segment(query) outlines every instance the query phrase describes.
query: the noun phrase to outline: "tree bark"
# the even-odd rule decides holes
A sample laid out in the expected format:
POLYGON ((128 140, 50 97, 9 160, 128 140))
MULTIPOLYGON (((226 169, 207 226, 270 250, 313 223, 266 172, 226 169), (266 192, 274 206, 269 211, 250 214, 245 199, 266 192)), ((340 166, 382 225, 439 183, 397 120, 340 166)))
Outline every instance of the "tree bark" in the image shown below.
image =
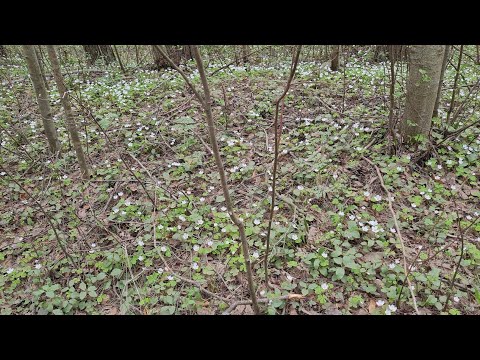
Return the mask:
POLYGON ((84 50, 87 54, 87 61, 88 65, 93 65, 99 58, 103 58, 107 65, 115 60, 115 56, 113 51, 111 45, 83 45, 84 50))
POLYGON ((42 78, 38 60, 36 56, 34 46, 32 45, 22 45, 23 50, 26 60, 36 96, 44 128, 45 134, 46 134, 51 152, 55 153, 59 152, 61 148, 58 140, 57 131, 54 123, 47 93, 44 82, 42 78))
POLYGON ((121 70, 123 74, 126 74, 126 71, 121 60, 118 50, 116 46, 117 45, 113 45, 113 47, 115 54, 117 58, 117 60, 121 68, 121 70))
POLYGON ((41 75, 45 85, 46 90, 50 90, 49 86, 45 73, 43 60, 41 55, 42 55, 41 51, 40 46, 36 47, 35 48, 35 52, 40 70, 41 75))
POLYGON ((245 64, 249 62, 249 46, 247 45, 242 45, 242 58, 243 64, 245 64))
POLYGON ((88 168, 86 162, 85 157, 75 122, 75 118, 71 107, 69 95, 63 79, 59 62, 53 45, 47 45, 47 52, 50 60, 55 81, 59 92, 62 105, 65 111, 66 120, 67 126, 71 139, 80 167, 83 178, 88 178, 89 176, 88 168))
POLYGON ((400 133, 405 142, 410 143, 415 142, 417 135, 421 135, 428 136, 431 130, 432 116, 437 95, 444 52, 444 46, 440 45, 414 45, 410 47, 409 56, 409 72, 407 82, 407 88, 405 112, 400 127, 400 133))
MULTIPOLYGON (((177 66, 183 61, 181 60, 189 59, 193 58, 192 50, 190 45, 181 46, 169 45, 159 45, 163 46, 166 52, 170 58, 177 66)), ((169 68, 171 67, 170 63, 163 57, 155 45, 152 45, 152 51, 155 69, 159 70, 169 68)))
POLYGON ((441 96, 441 92, 443 83, 444 75, 449 56, 449 50, 450 46, 449 45, 445 45, 444 51, 444 55, 442 65, 440 76, 439 84, 434 108, 433 113, 433 117, 438 117, 438 110, 441 96))
POLYGON ((335 45, 333 48, 333 50, 331 56, 331 64, 330 69, 333 71, 338 71, 339 65, 340 49, 340 45, 335 45))
POLYGON ((456 69, 456 73, 453 86, 452 93, 452 97, 450 103, 449 109, 447 110, 447 114, 446 123, 450 125, 450 117, 453 110, 454 109, 455 99, 457 91, 457 86, 460 73, 461 69, 462 59, 464 46, 462 44, 460 47, 457 66, 456 69))

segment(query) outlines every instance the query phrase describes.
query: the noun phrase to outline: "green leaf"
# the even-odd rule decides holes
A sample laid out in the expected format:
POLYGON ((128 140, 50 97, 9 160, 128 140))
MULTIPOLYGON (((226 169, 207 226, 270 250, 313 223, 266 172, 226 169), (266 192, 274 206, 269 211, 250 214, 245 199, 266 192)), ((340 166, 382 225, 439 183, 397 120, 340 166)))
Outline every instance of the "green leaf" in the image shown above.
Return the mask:
POLYGON ((52 313, 56 315, 63 315, 63 311, 59 309, 54 309, 52 313))
POLYGON ((122 272, 122 270, 118 268, 116 268, 112 270, 111 275, 111 276, 118 277, 119 277, 122 272))
POLYGON ((344 269, 339 267, 340 268, 336 268, 336 272, 335 273, 338 279, 342 279, 343 278, 345 274, 345 270, 344 269))
POLYGON ((160 308, 160 314, 163 315, 170 315, 174 314, 176 308, 174 307, 176 306, 164 306, 160 308))
POLYGON ((174 122, 178 124, 195 124, 195 120, 190 117, 181 117, 174 120, 174 122))
POLYGON ((102 272, 98 274, 96 278, 98 279, 96 280, 103 280, 106 276, 107 275, 103 272, 102 272))

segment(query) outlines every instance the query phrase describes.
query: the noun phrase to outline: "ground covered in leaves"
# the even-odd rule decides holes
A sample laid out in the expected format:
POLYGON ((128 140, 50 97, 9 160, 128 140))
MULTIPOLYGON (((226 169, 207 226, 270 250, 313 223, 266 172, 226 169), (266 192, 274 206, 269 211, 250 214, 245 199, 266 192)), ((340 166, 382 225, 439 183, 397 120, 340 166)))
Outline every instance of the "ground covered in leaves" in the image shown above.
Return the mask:
MULTIPOLYGON (((402 253, 387 200, 375 170, 363 157, 377 165, 393 198, 393 206, 400 223, 413 290, 421 313, 441 314, 464 243, 461 261, 446 314, 478 314, 480 297, 479 261, 480 222, 470 226, 479 216, 480 137, 477 125, 437 147, 432 156, 419 165, 412 160, 422 150, 401 148, 392 156, 387 141, 389 70, 386 63, 367 62, 372 53, 351 54, 346 68, 334 73, 317 62, 302 60, 284 105, 276 209, 273 226, 269 276, 274 289, 265 288, 263 262, 270 198, 273 157, 273 101, 282 93, 290 67, 289 58, 279 64, 257 63, 243 67, 231 66, 209 77, 219 142, 235 205, 245 225, 259 297, 268 299, 261 307, 267 314, 414 314, 412 299, 405 278, 402 253), (299 294, 289 299, 278 299, 289 294, 299 294)), ((66 77, 93 177, 83 182, 69 141, 55 83, 50 79, 52 106, 64 151, 57 159, 48 154, 25 64, 19 59, 3 69, 0 115, 2 172, 0 178, 0 314, 220 314, 236 301, 249 299, 238 233, 226 210, 218 175, 210 150, 204 116, 192 93, 173 69, 160 72, 131 68, 128 77, 115 68, 79 72, 72 62, 66 77), (52 226, 74 262, 63 254, 52 226)), ((406 64, 399 64, 395 103, 403 105, 406 64)), ((459 128, 478 119, 476 96, 455 127, 459 128)), ((460 85, 469 85, 479 77, 480 68, 465 64, 460 85)), ((434 132, 439 137, 451 91, 446 90, 434 132)), ((193 61, 185 67, 194 84, 200 81, 193 61)), ((232 313, 252 313, 251 306, 238 306, 232 313)), ((454 69, 447 72, 445 84, 453 83, 454 69)), ((210 74, 222 65, 210 62, 207 70, 210 74)), ((402 106, 396 106, 395 116, 402 114, 402 106)), ((458 102, 469 92, 462 88, 458 102)))

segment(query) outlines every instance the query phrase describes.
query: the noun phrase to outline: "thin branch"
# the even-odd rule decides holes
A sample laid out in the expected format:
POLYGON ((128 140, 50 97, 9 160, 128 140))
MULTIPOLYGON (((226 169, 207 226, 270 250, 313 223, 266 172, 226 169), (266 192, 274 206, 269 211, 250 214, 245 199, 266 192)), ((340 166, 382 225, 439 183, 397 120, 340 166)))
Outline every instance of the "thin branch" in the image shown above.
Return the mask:
POLYGON ((393 208, 390 192, 387 189, 384 183, 382 174, 377 166, 371 161, 365 157, 361 157, 366 161, 375 168, 378 177, 382 187, 386 193, 390 211, 392 215, 394 222, 397 237, 400 241, 403 257, 403 261, 404 273, 406 277, 410 292, 412 297, 413 305, 417 315, 420 314, 416 303, 416 299, 412 287, 410 280, 408 277, 408 268, 407 264, 405 248, 403 239, 401 233, 396 214, 393 208))
POLYGON ((164 50, 161 46, 155 45, 154 46, 160 53, 169 63, 183 78, 187 84, 191 89, 201 104, 201 105, 205 107, 205 101, 202 95, 197 90, 193 84, 192 84, 187 76, 173 61, 164 50))
POLYGON ((462 261, 464 252, 464 235, 467 230, 474 224, 479 220, 480 216, 474 221, 464 230, 461 225, 460 217, 457 209, 456 214, 457 212, 457 224, 459 231, 461 243, 461 249, 460 256, 456 265, 456 267, 453 276, 449 285, 449 288, 446 301, 442 311, 445 312, 451 297, 456 277, 462 261))
POLYGON ((270 287, 268 280, 268 258, 269 252, 271 231, 274 213, 276 188, 276 181, 278 162, 281 128, 278 130, 278 123, 279 107, 280 103, 284 98, 290 88, 297 67, 302 46, 299 45, 293 57, 290 71, 290 75, 284 90, 280 97, 276 100, 275 105, 274 131, 275 137, 275 151, 273 169, 272 191, 270 212, 269 217, 268 230, 267 228, 266 246, 264 263, 265 281, 267 287, 270 287))
POLYGON ((449 108, 447 114, 446 123, 450 125, 450 116, 452 111, 454 107, 455 100, 455 96, 457 91, 457 88, 458 78, 460 74, 460 70, 463 52, 463 45, 460 46, 458 62, 456 70, 456 74, 453 87, 452 96, 449 108))
MULTIPOLYGON (((298 294, 289 294, 273 299, 263 298, 257 299, 258 303, 268 303, 273 300, 300 300, 304 298, 305 298, 305 296, 298 294)), ((231 306, 222 313, 222 315, 229 315, 237 306, 242 305, 250 305, 253 303, 252 302, 248 300, 244 300, 242 301, 238 301, 234 302, 231 306)))
POLYGON ((19 186, 38 207, 40 211, 44 214, 51 227, 53 231, 58 244, 65 255, 68 258, 72 265, 76 266, 75 262, 71 256, 67 251, 59 236, 56 228, 53 223, 52 217, 44 210, 43 206, 39 203, 37 199, 33 197, 29 191, 27 191, 25 187, 20 183, 0 164, 2 171, 6 173, 15 184, 19 186))

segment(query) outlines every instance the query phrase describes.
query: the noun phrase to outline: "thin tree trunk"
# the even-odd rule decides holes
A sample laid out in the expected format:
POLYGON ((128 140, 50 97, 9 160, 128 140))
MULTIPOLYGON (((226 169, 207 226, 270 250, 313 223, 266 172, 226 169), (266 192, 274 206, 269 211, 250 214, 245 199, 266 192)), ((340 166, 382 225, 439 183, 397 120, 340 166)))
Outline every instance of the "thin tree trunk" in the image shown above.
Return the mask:
POLYGON ((80 167, 82 175, 85 179, 89 177, 89 173, 84 154, 75 122, 75 118, 71 107, 69 95, 63 79, 59 62, 53 45, 47 45, 47 51, 51 64, 54 77, 60 96, 61 102, 65 112, 67 126, 80 167))
POLYGON ((409 72, 407 82, 407 89, 405 110, 403 118, 399 129, 403 139, 407 143, 411 143, 417 141, 417 135, 429 136, 431 130, 432 116, 438 89, 444 51, 443 45, 412 45, 409 54, 409 72))
POLYGON ((116 45, 113 45, 113 48, 118 62, 121 68, 122 73, 125 74, 126 74, 126 72, 120 57, 117 49, 116 45))
POLYGON ((239 59, 238 55, 237 46, 233 45, 235 60, 235 65, 238 66, 239 64, 239 59))
POLYGON ((197 46, 192 46, 192 50, 198 67, 204 91, 204 99, 203 103, 206 115, 210 140, 216 163, 219 173, 226 204, 231 219, 239 229, 240 238, 242 245, 243 254, 247 273, 247 277, 249 288, 254 310, 256 314, 259 314, 259 310, 253 280, 253 276, 251 267, 251 263, 248 244, 245 233, 245 229, 242 221, 237 216, 234 211, 233 204, 231 200, 226 177, 216 138, 216 133, 211 106, 211 98, 208 84, 205 73, 203 62, 197 46))
POLYGON ((249 62, 249 49, 248 45, 242 45, 242 60, 243 64, 245 64, 249 62))
POLYGON ((47 137, 50 149, 52 153, 60 152, 61 147, 58 140, 57 131, 54 123, 46 89, 42 78, 40 69, 33 45, 22 45, 23 50, 28 67, 29 72, 34 88, 41 115, 45 133, 47 137))
POLYGON ((451 99, 449 108, 447 112, 447 116, 446 123, 450 125, 450 117, 454 107, 455 100, 457 89, 458 80, 460 73, 462 60, 463 50, 463 45, 460 46, 460 47, 458 63, 457 64, 456 74, 453 87, 452 93, 452 97, 451 99))
MULTIPOLYGON (((395 68, 395 63, 396 57, 391 55, 390 64, 390 76, 391 80, 390 84, 389 101, 390 99, 389 114, 389 128, 390 136, 392 143, 391 150, 393 150, 396 144, 394 116, 395 102, 394 94, 395 92, 395 83, 396 79, 395 68)), ((391 53, 394 53, 394 49, 395 45, 390 45, 390 49, 391 53)), ((393 154, 393 151, 390 152, 393 154)))
POLYGON ((140 63, 139 58, 139 50, 137 45, 135 45, 135 49, 136 61, 137 66, 139 66, 140 63))
POLYGON ((438 117, 438 110, 441 97, 441 94, 444 76, 445 71, 449 56, 449 45, 445 45, 444 54, 440 76, 439 85, 438 89, 434 108, 433 113, 433 117, 438 117))

